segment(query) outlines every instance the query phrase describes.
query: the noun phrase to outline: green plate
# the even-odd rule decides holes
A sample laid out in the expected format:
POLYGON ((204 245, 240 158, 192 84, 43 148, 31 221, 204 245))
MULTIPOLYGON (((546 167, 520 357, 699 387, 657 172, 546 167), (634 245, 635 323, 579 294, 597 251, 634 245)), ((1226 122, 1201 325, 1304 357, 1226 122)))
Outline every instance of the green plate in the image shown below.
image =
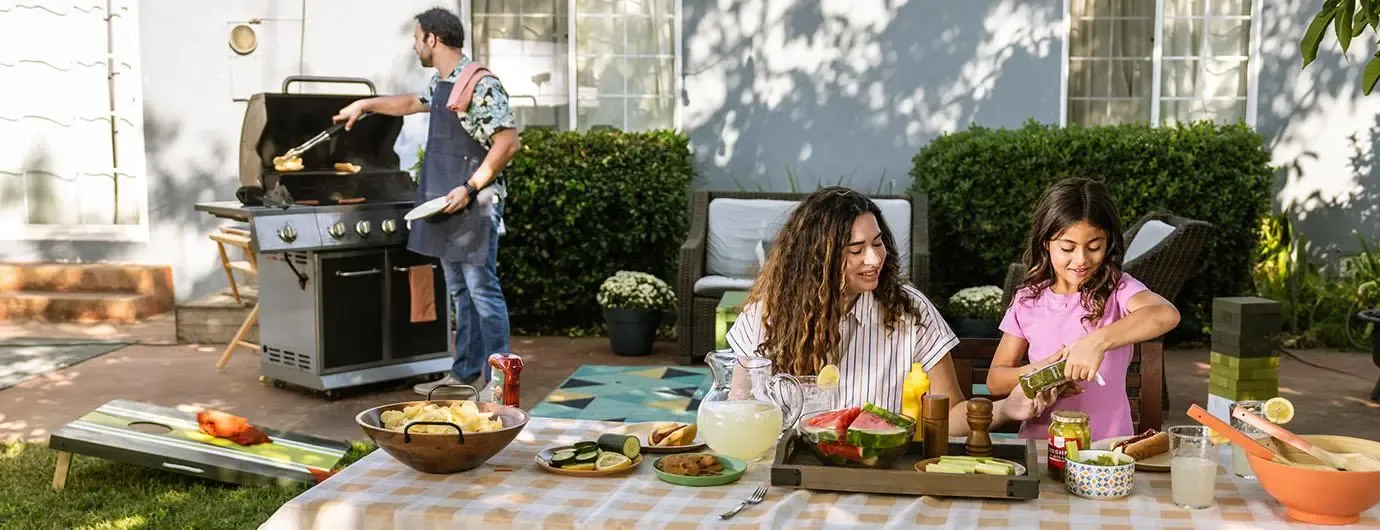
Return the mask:
POLYGON ((707 453, 688 453, 679 455, 669 455, 658 459, 653 463, 653 468, 658 477, 665 482, 685 486, 700 487, 724 485, 735 482, 741 478, 746 471, 747 465, 744 461, 730 456, 707 453), (681 457, 707 454, 714 456, 724 467, 724 472, 715 476, 688 476, 672 474, 661 470, 661 461, 669 457, 681 457))

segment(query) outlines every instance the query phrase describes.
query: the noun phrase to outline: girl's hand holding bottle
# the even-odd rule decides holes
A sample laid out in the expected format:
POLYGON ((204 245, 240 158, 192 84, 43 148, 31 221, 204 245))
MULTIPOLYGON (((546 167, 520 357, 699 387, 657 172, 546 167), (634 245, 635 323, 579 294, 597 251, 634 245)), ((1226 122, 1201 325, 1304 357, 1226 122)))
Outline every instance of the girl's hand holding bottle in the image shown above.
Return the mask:
POLYGON ((1067 359, 1065 370, 1065 376, 1074 381, 1091 381, 1097 378, 1099 368, 1103 361, 1106 349, 1098 338, 1096 332, 1079 338, 1063 348, 1063 354, 1067 359))

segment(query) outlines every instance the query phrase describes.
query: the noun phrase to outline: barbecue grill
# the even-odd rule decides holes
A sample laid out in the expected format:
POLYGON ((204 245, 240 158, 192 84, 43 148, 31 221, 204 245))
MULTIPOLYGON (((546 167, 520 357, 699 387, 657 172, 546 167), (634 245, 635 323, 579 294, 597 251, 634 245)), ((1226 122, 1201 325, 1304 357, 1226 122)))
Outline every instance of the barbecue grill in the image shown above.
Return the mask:
POLYGON ((359 78, 295 76, 284 79, 281 93, 260 93, 249 98, 241 131, 238 200, 196 204, 196 210, 249 223, 252 250, 259 256, 261 373, 279 386, 289 383, 327 392, 328 399, 338 397, 336 389, 426 374, 440 374, 450 369, 448 299, 438 261, 406 250, 408 228, 402 216, 414 206, 416 186, 409 174, 401 169, 393 147, 403 123, 400 117, 373 115, 301 154, 303 170, 282 173, 274 169, 273 158, 297 147, 332 125, 331 117, 347 104, 367 96, 288 93, 291 84, 307 82, 361 83, 375 93, 372 82, 359 78), (426 322, 412 322, 409 276, 415 266, 431 270, 437 319, 426 322), (344 161, 361 167, 356 173, 336 171, 334 165, 344 161))

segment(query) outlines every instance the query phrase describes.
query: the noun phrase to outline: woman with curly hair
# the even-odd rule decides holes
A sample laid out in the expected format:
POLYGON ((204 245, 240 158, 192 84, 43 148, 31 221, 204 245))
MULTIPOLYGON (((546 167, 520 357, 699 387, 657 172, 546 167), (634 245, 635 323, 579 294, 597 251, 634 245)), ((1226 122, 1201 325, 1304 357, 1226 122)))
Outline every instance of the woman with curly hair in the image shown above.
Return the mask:
MULTIPOLYGON (((738 354, 771 357, 778 372, 812 376, 828 363, 839 367, 839 407, 859 406, 869 402, 900 413, 903 384, 914 362, 921 364, 932 382, 931 392, 951 397, 950 435, 967 434, 966 411, 953 362, 947 354, 959 341, 927 298, 901 278, 897 245, 877 205, 863 194, 846 188, 829 186, 809 195, 795 208, 785 222, 737 320, 727 334, 728 342, 738 354)), ((1020 392, 994 403, 993 426, 1037 416, 1055 399, 1051 391, 1031 399, 1020 392)))
MULTIPOLYGON (((1106 188, 1097 181, 1079 178, 1061 180, 1046 189, 1036 203, 1024 259, 1026 275, 999 327, 1004 332, 986 381, 992 393, 1012 391, 1021 376, 1067 357, 1065 375, 1072 381, 1091 381, 1102 375, 1102 385, 1070 384, 1050 410, 1078 410, 1088 413, 1093 440, 1133 434, 1130 406, 1126 390, 1126 376, 1136 343, 1160 336, 1177 326, 1179 314, 1173 305, 1121 269, 1126 249, 1117 208, 1106 188), (1030 364, 1020 365, 1022 358, 1029 358, 1030 364)), ((1046 414, 1022 425, 1022 438, 1045 438, 1050 419, 1046 414)))

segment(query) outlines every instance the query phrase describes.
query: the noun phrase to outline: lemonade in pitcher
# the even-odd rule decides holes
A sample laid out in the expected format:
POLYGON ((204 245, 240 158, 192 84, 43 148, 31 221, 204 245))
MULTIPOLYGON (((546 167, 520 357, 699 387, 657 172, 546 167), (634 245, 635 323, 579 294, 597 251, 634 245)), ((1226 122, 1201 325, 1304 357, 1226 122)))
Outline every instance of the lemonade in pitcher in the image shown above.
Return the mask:
POLYGON ((751 462, 759 460, 775 442, 782 430, 783 416, 781 408, 772 403, 753 400, 736 400, 704 403, 700 406, 697 422, 700 434, 713 451, 751 462))

